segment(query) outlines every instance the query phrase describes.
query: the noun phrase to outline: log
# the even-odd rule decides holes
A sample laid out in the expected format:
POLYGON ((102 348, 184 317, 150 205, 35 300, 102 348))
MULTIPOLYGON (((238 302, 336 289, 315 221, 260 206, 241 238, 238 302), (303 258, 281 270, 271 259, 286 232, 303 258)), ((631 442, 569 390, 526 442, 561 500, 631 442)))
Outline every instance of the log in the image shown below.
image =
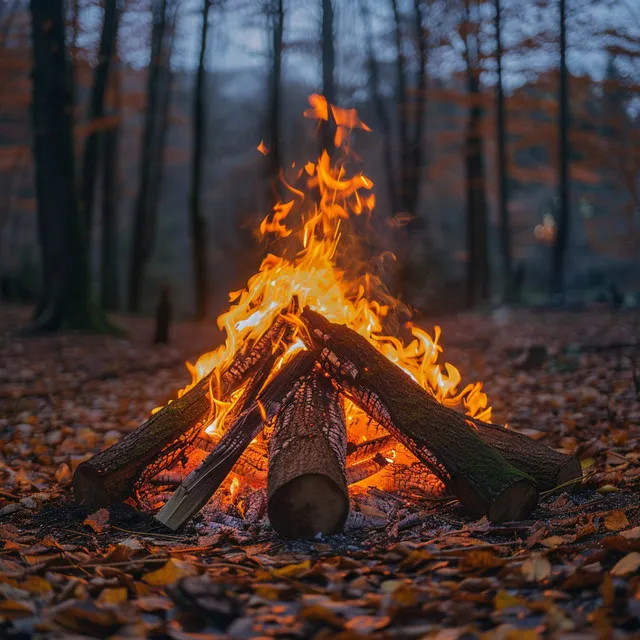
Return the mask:
POLYGON ((379 352, 363 337, 345 326, 332 323, 306 307, 301 316, 308 329, 305 339, 321 365, 336 381, 342 392, 401 442, 441 480, 471 514, 478 517, 486 514, 491 523, 524 519, 537 505, 538 486, 532 478, 512 465, 494 448, 479 438, 476 431, 462 414, 440 404, 408 375, 379 352))
POLYGON ((344 411, 339 393, 330 381, 320 371, 308 378, 278 415, 269 447, 269 460, 267 490, 268 496, 268 515, 272 526, 282 536, 288 538, 309 538, 319 533, 330 534, 341 532, 349 512, 349 499, 345 476, 346 442, 346 425, 344 411))
POLYGON ((445 485, 419 461, 411 464, 394 463, 389 465, 376 476, 375 487, 381 490, 410 497, 432 498, 442 496, 445 492, 445 485))
MULTIPOLYGON (((135 430, 110 447, 78 466, 73 479, 73 486, 76 502, 92 508, 100 508, 129 497, 143 474, 150 477, 167 468, 176 460, 210 419, 212 406, 210 395, 211 388, 218 388, 216 381, 216 372, 211 372, 181 397, 166 405, 135 430)), ((280 343, 289 329, 288 323, 280 315, 258 341, 245 353, 240 355, 219 378, 219 398, 226 399, 243 384, 258 365, 271 355, 275 345, 280 343)))
POLYGON ((351 465, 346 469, 347 484, 350 486, 369 478, 378 473, 390 464, 388 460, 379 452, 372 457, 362 460, 351 465))
POLYGON ((576 457, 560 453, 526 435, 500 425, 483 422, 472 418, 468 418, 476 428, 479 437, 487 444, 498 450, 508 462, 536 480, 541 491, 547 491, 564 484, 581 479, 583 474, 580 462, 576 457))
POLYGON ((226 431, 217 446, 194 472, 188 476, 157 515, 156 519, 169 528, 176 530, 201 509, 215 492, 253 439, 257 437, 264 427, 265 422, 270 422, 297 391, 314 369, 315 361, 313 355, 309 352, 304 351, 297 354, 269 381, 255 399, 249 403, 226 431))
POLYGON ((383 454, 389 452, 396 447, 396 440, 391 436, 387 435, 375 439, 362 442, 354 446, 348 445, 346 464, 348 468, 355 464, 366 460, 372 458, 379 453, 383 454))

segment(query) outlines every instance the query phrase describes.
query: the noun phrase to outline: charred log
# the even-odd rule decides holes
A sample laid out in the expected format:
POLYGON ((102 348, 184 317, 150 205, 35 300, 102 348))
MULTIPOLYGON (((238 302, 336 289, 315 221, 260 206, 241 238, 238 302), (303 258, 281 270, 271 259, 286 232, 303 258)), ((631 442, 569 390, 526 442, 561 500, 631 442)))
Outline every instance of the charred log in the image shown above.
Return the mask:
POLYGON ((156 518, 171 529, 176 530, 203 507, 227 476, 250 443, 262 430, 265 422, 270 422, 295 394, 312 372, 314 364, 313 355, 305 351, 295 356, 264 388, 252 402, 244 403, 245 408, 225 433, 214 450, 194 472, 189 475, 158 514, 156 518))
POLYGON ((445 493, 445 485, 419 461, 409 465, 400 463, 394 463, 387 466, 381 473, 376 476, 376 487, 381 490, 400 494, 405 496, 438 497, 445 493))
POLYGON ((361 461, 349 466, 346 472, 347 482, 348 486, 355 484, 371 477, 379 472, 387 466, 389 462, 382 454, 378 453, 370 458, 361 461))
POLYGON ((344 411, 339 393, 328 379, 320 373, 315 373, 297 391, 295 395, 277 417, 269 448, 268 491, 268 513, 271 524, 278 533, 287 538, 311 537, 319 533, 333 534, 342 530, 349 511, 349 500, 345 478, 346 430, 344 411))
POLYGON ((128 497, 143 474, 150 478, 171 465, 191 442, 211 417, 212 406, 210 396, 211 388, 218 389, 218 397, 225 399, 243 384, 253 371, 271 355, 275 345, 279 345, 289 328, 280 316, 258 341, 245 353, 236 359, 220 377, 219 386, 216 382, 215 372, 210 373, 181 397, 165 406, 134 431, 109 448, 78 466, 74 475, 73 485, 76 502, 94 508, 103 507, 128 497))
POLYGON ((399 368, 378 351, 364 338, 345 326, 333 324, 306 307, 301 317, 309 329, 309 345, 320 363, 336 381, 345 395, 370 415, 409 449, 421 461, 426 464, 474 516, 486 515, 493 522, 522 519, 536 507, 538 487, 533 479, 512 465, 495 449, 479 438, 475 430, 460 413, 443 406, 399 368))
POLYGON ((348 453, 345 466, 349 467, 362 461, 372 458, 379 453, 383 454, 391 451, 396 445, 396 439, 388 435, 371 440, 366 441, 347 449, 348 453))

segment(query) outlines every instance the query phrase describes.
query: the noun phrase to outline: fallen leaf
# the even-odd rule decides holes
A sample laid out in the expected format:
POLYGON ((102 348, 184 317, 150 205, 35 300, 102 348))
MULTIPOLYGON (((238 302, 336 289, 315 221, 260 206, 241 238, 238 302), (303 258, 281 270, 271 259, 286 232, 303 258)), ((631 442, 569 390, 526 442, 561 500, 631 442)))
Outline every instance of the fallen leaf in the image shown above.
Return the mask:
POLYGON ((0 602, 0 619, 4 618, 7 619, 13 619, 28 616, 35 613, 35 606, 29 602, 8 599, 0 602))
POLYGON ((97 600, 97 603, 103 605, 117 605, 128 601, 128 592, 126 587, 119 587, 117 588, 108 588, 103 590, 100 594, 97 600))
POLYGON ((532 554, 532 556, 526 560, 524 562, 521 569, 525 579, 529 582, 540 582, 548 578, 551 572, 551 564, 546 558, 538 554, 532 554))
POLYGON ((625 528, 629 526, 629 522, 623 510, 617 510, 608 513, 604 519, 604 524, 605 528, 611 531, 618 531, 625 528))
POLYGON ((327 608, 317 603, 302 610, 301 617, 305 619, 312 620, 325 623, 336 628, 343 628, 344 624, 344 621, 334 613, 327 608))
POLYGON ((640 552, 631 552, 618 561, 610 571, 611 575, 618 577, 623 577, 634 573, 640 569, 640 552))
POLYGON ((155 586, 164 586, 172 584, 176 582, 182 578, 195 575, 196 571, 193 565, 181 560, 174 558, 170 558, 164 566, 154 571, 147 573, 141 579, 148 584, 155 586))
POLYGON ((541 542, 541 544, 549 548, 555 548, 559 546, 565 542, 565 539, 561 536, 555 535, 544 539, 541 542))
POLYGON ((513 596, 501 588, 496 595, 494 604, 497 611, 501 611, 507 608, 521 606, 526 606, 526 602, 518 596, 513 596))
POLYGON ((53 588, 49 581, 41 577, 34 575, 30 575, 19 585, 20 589, 25 590, 33 594, 42 595, 53 591, 53 588))
POLYGON ((616 492, 620 489, 610 484, 606 484, 597 489, 598 493, 605 494, 616 492))
POLYGON ((296 578, 301 576, 305 574, 310 570, 311 566, 311 560, 306 560, 301 563, 288 565, 277 569, 273 569, 273 574, 279 577, 289 577, 296 578))
POLYGON ((631 540, 635 540, 640 539, 640 526, 636 526, 628 530, 620 532, 620 535, 627 539, 631 540))
POLYGON ((109 520, 109 511, 103 508, 97 511, 86 518, 83 522, 83 524, 88 526, 96 533, 101 533, 104 529, 109 520))

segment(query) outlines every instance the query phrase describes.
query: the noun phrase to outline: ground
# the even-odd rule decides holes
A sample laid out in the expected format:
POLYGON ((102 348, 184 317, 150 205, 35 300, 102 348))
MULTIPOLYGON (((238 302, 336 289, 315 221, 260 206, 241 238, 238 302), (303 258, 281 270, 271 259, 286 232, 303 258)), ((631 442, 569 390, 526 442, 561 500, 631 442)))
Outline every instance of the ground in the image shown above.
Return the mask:
POLYGON ((127 339, 81 335, 21 338, 13 333, 28 317, 28 309, 3 307, 0 317, 0 633, 1 637, 140 637, 201 638, 203 633, 221 637, 406 638, 534 638, 543 635, 565 638, 632 638, 640 627, 640 575, 640 313, 595 310, 571 313, 517 310, 442 318, 444 358, 460 369, 465 380, 481 379, 494 409, 493 418, 561 450, 580 456, 586 479, 575 491, 546 494, 529 521, 495 526, 468 518, 457 503, 417 501, 405 506, 389 522, 322 539, 294 542, 281 541, 268 527, 239 529, 198 519, 179 534, 163 531, 152 517, 124 504, 94 514, 74 505, 70 490, 73 469, 83 460, 135 427, 190 379, 182 363, 217 343, 221 337, 214 324, 173 326, 173 346, 151 347, 152 325, 147 319, 116 319, 128 332, 127 339))

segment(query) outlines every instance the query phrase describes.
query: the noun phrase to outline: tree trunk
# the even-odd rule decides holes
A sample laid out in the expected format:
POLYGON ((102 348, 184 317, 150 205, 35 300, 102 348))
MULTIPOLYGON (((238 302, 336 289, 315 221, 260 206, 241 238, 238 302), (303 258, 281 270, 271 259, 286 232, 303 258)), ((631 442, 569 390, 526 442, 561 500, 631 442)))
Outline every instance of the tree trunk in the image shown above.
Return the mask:
POLYGON ((227 476, 253 439, 257 437, 267 423, 271 422, 282 408, 296 393, 313 370, 315 362, 312 354, 305 351, 294 356, 280 372, 268 382, 256 399, 246 398, 245 409, 237 416, 216 447, 197 469, 191 473, 156 516, 159 521, 175 531, 203 507, 227 476))
POLYGON ((196 319, 201 320, 206 316, 207 284, 206 245, 206 222, 201 209, 201 200, 203 161, 205 153, 206 128, 205 111, 205 58, 207 39, 209 12, 212 0, 204 0, 199 59, 196 81, 192 120, 193 138, 190 205, 190 223, 192 250, 192 263, 195 298, 196 319))
POLYGON ((479 54, 479 46, 477 34, 477 25, 473 24, 470 9, 470 0, 465 0, 466 18, 467 24, 465 38, 464 56, 466 65, 467 85, 470 104, 465 146, 465 151, 467 243, 467 284, 466 305, 471 308, 488 301, 490 294, 490 268, 488 250, 488 214, 487 210, 482 137, 483 108, 481 104, 479 54))
POLYGON ((397 183, 399 187, 396 195, 398 199, 391 213, 397 213, 404 210, 408 177, 408 166, 410 162, 410 156, 408 148, 407 98, 406 83, 406 66, 402 43, 401 19, 397 0, 392 0, 392 6, 394 21, 394 29, 395 45, 397 53, 396 66, 396 100, 400 153, 399 179, 397 183))
POLYGON ((32 331, 53 331, 61 329, 106 329, 106 324, 91 304, 88 254, 82 222, 77 210, 72 129, 72 106, 69 67, 65 42, 63 0, 31 0, 33 54, 34 58, 33 81, 33 146, 38 217, 38 228, 43 270, 43 293, 32 331))
MULTIPOLYGON (((336 103, 334 80, 335 57, 334 36, 334 21, 333 0, 322 0, 322 68, 323 94, 330 106, 336 103)), ((330 110, 327 121, 320 121, 321 142, 322 146, 331 156, 334 148, 333 140, 334 132, 333 123, 330 110)))
MULTIPOLYGON (((137 429, 109 448, 78 466, 74 475, 73 485, 76 502, 99 508, 128 497, 143 473, 151 477, 169 465, 197 435, 200 430, 212 417, 211 389, 218 386, 215 370, 205 377, 181 397, 168 404, 152 416, 137 429)), ((278 319, 246 354, 238 356, 232 365, 221 375, 218 396, 226 400, 254 370, 262 367, 265 360, 271 356, 273 345, 279 343, 288 327, 282 319, 278 319)))
POLYGON ((119 157, 119 146, 121 130, 120 120, 122 116, 121 99, 121 81, 119 69, 114 69, 111 75, 113 82, 114 105, 110 113, 118 120, 115 124, 104 131, 102 136, 103 144, 102 219, 101 248, 101 304, 104 309, 113 311, 119 309, 119 273, 118 210, 120 198, 119 157))
POLYGON ((274 431, 269 443, 268 494, 268 515, 272 526, 282 537, 293 538, 312 537, 319 533, 332 534, 342 530, 349 511, 349 500, 345 476, 346 436, 346 422, 340 394, 321 373, 314 373, 298 390, 295 395, 277 416, 274 431))
POLYGON ((569 239, 570 221, 569 128, 568 75, 566 59, 566 0, 559 0, 560 22, 560 73, 559 96, 559 117, 558 121, 559 135, 559 198, 558 219, 556 225, 557 233, 553 247, 551 281, 551 296, 560 300, 564 301, 566 282, 566 256, 569 239))
POLYGON ((532 511, 537 501, 537 486, 533 479, 507 462, 498 451, 481 440, 473 427, 463 415, 440 404, 405 373, 380 353, 363 337, 344 326, 333 324, 306 307, 301 317, 309 329, 310 346, 320 363, 337 382, 344 394, 399 440, 421 461, 428 466, 471 513, 476 516, 486 515, 493 522, 522 519, 532 511))
POLYGON ((96 129, 96 124, 104 115, 104 105, 106 90, 108 85, 109 71, 116 47, 116 42, 119 18, 117 0, 106 0, 101 37, 98 54, 98 63, 95 70, 89 105, 88 122, 89 129, 85 143, 82 168, 82 177, 79 208, 84 221, 87 247, 91 247, 91 235, 93 219, 93 212, 94 194, 98 163, 98 143, 101 136, 96 129))
POLYGON ((149 209, 152 185, 152 170, 156 148, 155 142, 158 134, 158 114, 160 97, 161 73, 161 57, 167 18, 167 0, 152 0, 153 21, 151 43, 151 53, 148 74, 146 115, 142 141, 141 156, 139 164, 140 170, 138 191, 135 204, 129 273, 128 311, 135 312, 140 311, 143 278, 145 266, 148 260, 148 244, 150 217, 149 209))
POLYGON ((281 99, 282 54, 283 44, 284 14, 283 0, 271 0, 273 25, 272 30, 272 43, 273 65, 271 75, 271 80, 269 108, 270 151, 269 155, 271 162, 269 181, 270 181, 271 205, 276 204, 279 200, 279 173, 282 166, 280 123, 281 99))
POLYGON ((503 297, 503 302, 512 302, 516 293, 514 286, 512 270, 511 234, 508 207, 508 182, 506 158, 506 122, 505 101, 502 78, 502 60, 503 56, 502 41, 501 8, 501 0, 495 0, 496 57, 497 67, 496 102, 497 154, 497 167, 499 191, 498 197, 499 219, 499 233, 502 263, 503 297))

